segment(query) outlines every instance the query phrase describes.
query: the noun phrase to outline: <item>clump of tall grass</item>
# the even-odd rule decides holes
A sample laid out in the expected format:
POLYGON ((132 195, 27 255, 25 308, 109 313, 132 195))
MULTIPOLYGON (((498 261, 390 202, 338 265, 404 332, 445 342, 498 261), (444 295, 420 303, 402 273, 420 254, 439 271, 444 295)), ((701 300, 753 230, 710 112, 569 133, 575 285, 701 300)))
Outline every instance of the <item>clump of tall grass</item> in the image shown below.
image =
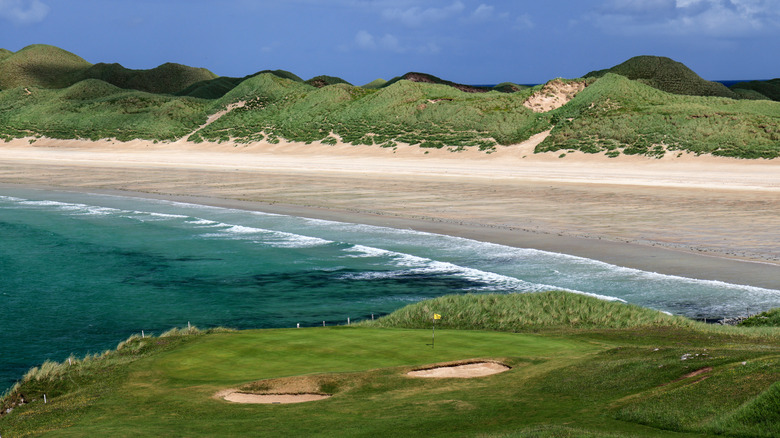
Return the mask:
POLYGON ((432 316, 435 312, 443 316, 436 322, 440 328, 509 331, 523 331, 554 328, 590 328, 613 329, 642 327, 646 326, 691 327, 697 323, 689 319, 633 305, 609 301, 574 293, 556 291, 539 293, 450 295, 410 305, 380 319, 366 324, 387 327, 424 328, 430 327, 432 316))
POLYGON ((160 342, 161 337, 168 339, 175 338, 184 339, 189 336, 231 332, 233 329, 218 327, 201 330, 194 326, 189 326, 185 328, 173 328, 158 336, 134 334, 119 343, 115 349, 87 355, 80 359, 72 354, 62 362, 47 360, 39 366, 33 367, 25 373, 21 380, 5 391, 0 399, 0 412, 14 405, 20 398, 27 400, 40 398, 41 394, 48 394, 50 398, 58 394, 67 392, 72 385, 78 386, 79 382, 89 381, 98 378, 102 370, 122 364, 129 363, 154 351, 171 346, 171 342, 160 342))
POLYGON ((774 308, 760 314, 752 316, 740 322, 738 326, 747 327, 780 327, 780 308, 774 308))

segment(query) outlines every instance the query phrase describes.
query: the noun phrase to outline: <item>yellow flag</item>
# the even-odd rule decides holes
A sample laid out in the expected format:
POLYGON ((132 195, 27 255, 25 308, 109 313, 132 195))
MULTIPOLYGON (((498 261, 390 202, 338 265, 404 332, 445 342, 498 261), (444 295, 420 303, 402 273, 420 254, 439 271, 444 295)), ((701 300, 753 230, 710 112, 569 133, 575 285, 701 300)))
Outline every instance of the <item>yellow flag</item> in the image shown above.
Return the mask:
POLYGON ((434 320, 438 320, 441 319, 441 315, 439 314, 434 314, 433 317, 434 320))

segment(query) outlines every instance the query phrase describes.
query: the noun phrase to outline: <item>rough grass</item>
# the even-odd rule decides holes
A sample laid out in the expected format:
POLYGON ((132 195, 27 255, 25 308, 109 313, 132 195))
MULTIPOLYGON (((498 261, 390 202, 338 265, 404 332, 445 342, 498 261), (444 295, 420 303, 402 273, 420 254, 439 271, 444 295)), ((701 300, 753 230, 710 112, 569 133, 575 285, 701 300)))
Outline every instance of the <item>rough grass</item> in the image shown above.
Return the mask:
POLYGON ((437 326, 450 329, 472 329, 519 332, 547 329, 596 328, 605 329, 632 328, 652 326, 691 328, 697 323, 689 319, 619 302, 610 302, 588 296, 564 292, 542 292, 544 293, 450 295, 410 305, 378 320, 361 323, 368 326, 416 328, 430 328, 433 312, 442 315, 442 319, 437 321, 437 326))
MULTIPOLYGON (((216 78, 208 71, 169 63, 148 71, 126 69, 118 65, 100 64, 93 66, 72 54, 50 46, 33 46, 0 58, 0 75, 12 84, 34 84, 11 88, 0 86, 0 140, 30 136, 46 136, 55 138, 176 140, 192 133, 208 116, 237 101, 248 103, 192 136, 191 141, 251 143, 257 141, 332 142, 336 136, 353 145, 377 145, 391 149, 401 143, 456 152, 471 147, 489 153, 504 145, 513 145, 554 126, 551 135, 537 148, 536 152, 579 151, 617 156, 622 154, 660 157, 669 154, 693 153, 745 158, 774 158, 780 156, 780 103, 763 100, 744 100, 669 94, 614 73, 599 72, 573 100, 557 110, 537 114, 523 106, 524 100, 544 87, 522 88, 506 82, 497 88, 507 93, 457 84, 421 73, 411 73, 382 84, 380 89, 352 86, 335 77, 321 76, 306 82, 294 74, 281 70, 265 71, 242 78, 216 78), (156 93, 132 91, 123 88, 139 88, 156 93), (186 86, 174 96, 165 94, 186 86)), ((677 85, 693 91, 704 82, 681 64, 650 57, 633 59, 618 70, 648 73, 636 80, 648 83, 650 77, 678 78, 677 85)), ((742 88, 741 95, 756 97, 758 92, 742 88)), ((693 94, 709 94, 700 90, 693 94)))
POLYGON ((4 90, 20 87, 60 88, 71 85, 78 80, 81 73, 91 66, 89 62, 71 53, 53 46, 45 45, 30 45, 12 54, 6 53, 0 60, 0 89, 4 90))
POLYGON ((755 81, 743 82, 735 84, 731 87, 732 91, 739 93, 740 92, 749 92, 758 93, 766 98, 776 101, 780 101, 780 77, 765 81, 755 81))
POLYGON ((552 121, 555 126, 550 136, 537 147, 537 152, 568 150, 578 150, 588 153, 643 155, 661 157, 668 153, 680 154, 685 152, 743 158, 775 158, 780 156, 780 103, 768 101, 740 100, 712 97, 678 96, 662 92, 615 74, 607 74, 580 93, 568 104, 552 112, 552 121))
POLYGON ((98 79, 118 87, 154 93, 173 93, 183 89, 197 82, 217 78, 215 74, 203 68, 195 68, 173 63, 166 63, 155 68, 147 70, 136 70, 128 69, 118 64, 107 64, 101 63, 93 65, 74 54, 53 46, 43 45, 31 45, 15 53, 7 52, 0 57, 0 89, 10 89, 20 87, 31 87, 56 89, 68 87, 86 79, 98 79))
POLYGON ((759 314, 752 316, 740 322, 739 326, 748 327, 780 327, 780 308, 775 308, 759 314))
POLYGON ((124 89, 132 89, 152 93, 173 94, 202 81, 216 79, 217 75, 203 68, 196 68, 174 63, 166 63, 149 70, 136 70, 128 69, 118 64, 110 64, 98 63, 85 70, 82 75, 84 79, 98 79, 124 89))
POLYGON ((636 80, 658 89, 669 93, 694 96, 714 96, 734 98, 739 98, 736 94, 722 84, 705 80, 681 63, 665 57, 651 56, 637 56, 609 69, 590 72, 584 77, 601 77, 608 73, 619 74, 632 80, 636 80))

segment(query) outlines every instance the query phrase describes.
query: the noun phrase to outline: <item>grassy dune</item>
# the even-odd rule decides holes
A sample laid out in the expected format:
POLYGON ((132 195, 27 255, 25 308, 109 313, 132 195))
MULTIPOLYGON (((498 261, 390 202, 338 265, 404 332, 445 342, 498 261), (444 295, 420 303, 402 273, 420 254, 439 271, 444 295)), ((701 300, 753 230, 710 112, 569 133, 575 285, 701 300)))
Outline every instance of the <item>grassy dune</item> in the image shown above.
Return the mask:
POLYGON ((712 96, 734 98, 739 98, 734 92, 722 84, 704 80, 685 65, 665 57, 649 56, 637 56, 611 68, 588 73, 584 77, 601 77, 608 73, 619 74, 631 80, 635 80, 665 92, 676 94, 696 96, 712 96))
POLYGON ((709 153, 714 155, 745 158, 774 158, 780 156, 780 102, 741 100, 714 97, 680 96, 663 92, 616 74, 607 74, 580 93, 569 103, 551 114, 555 125, 550 137, 538 147, 536 151, 578 150, 590 153, 605 153, 611 157, 622 154, 660 156, 670 153, 691 152, 697 154, 709 153))
POLYGON ((415 329, 365 326, 202 333, 194 329, 152 338, 131 337, 116 350, 84 359, 47 364, 32 371, 2 401, 4 409, 23 396, 28 401, 0 419, 0 433, 4 436, 93 436, 97 435, 276 436, 298 435, 339 436, 482 436, 486 437, 633 436, 776 436, 780 431, 777 415, 780 348, 777 329, 724 328, 710 331, 704 325, 641 309, 587 297, 550 294, 445 297, 411 306, 373 323, 378 326, 426 326, 420 314, 442 313, 433 349, 430 327, 415 329), (496 360, 513 368, 508 372, 478 379, 416 379, 405 376, 406 371, 435 364, 478 359, 496 360), (226 387, 261 393, 277 388, 333 394, 328 400, 292 405, 239 405, 212 398, 226 387), (592 321, 594 328, 554 322, 557 317, 579 313, 581 321, 592 321), (609 328, 595 325, 607 313, 620 322, 609 328), (527 321, 534 313, 543 323, 505 324, 514 319, 527 321), (468 330, 470 321, 477 321, 482 328, 525 332, 468 330))
POLYGON ((267 70, 242 78, 216 77, 208 71, 169 63, 150 70, 129 70, 117 64, 91 64, 72 54, 52 46, 31 46, 15 53, 0 52, 0 139, 27 137, 143 139, 165 141, 187 138, 194 142, 210 141, 246 143, 265 140, 275 144, 282 139, 296 142, 334 144, 340 140, 355 145, 378 145, 392 149, 400 143, 456 151, 472 147, 489 153, 502 146, 516 144, 553 127, 552 133, 535 152, 580 151, 614 157, 622 154, 658 157, 686 152, 744 158, 774 158, 780 156, 780 103, 763 99, 761 92, 772 94, 773 81, 743 86, 737 94, 719 84, 705 81, 681 64, 662 57, 636 57, 614 68, 589 74, 588 87, 560 109, 538 114, 522 105, 535 93, 545 93, 542 86, 530 88, 504 83, 492 89, 458 84, 422 73, 410 73, 387 82, 377 80, 368 87, 355 87, 334 76, 319 76, 306 81, 288 71, 267 70), (194 135, 185 138, 214 113, 240 100, 248 103, 194 135))
POLYGON ((42 45, 31 45, 15 53, 6 50, 0 54, 0 89, 11 89, 21 87, 30 87, 54 89, 65 88, 88 79, 98 79, 121 88, 156 93, 173 93, 183 89, 197 82, 217 78, 215 74, 203 68, 195 68, 173 63, 166 63, 150 70, 132 70, 115 63, 111 64, 100 63, 93 65, 76 55, 54 46, 42 45))
POLYGON ((755 93, 762 98, 769 99, 776 101, 780 101, 780 78, 776 78, 768 81, 753 81, 737 83, 730 88, 737 93, 744 92, 750 92, 755 93))

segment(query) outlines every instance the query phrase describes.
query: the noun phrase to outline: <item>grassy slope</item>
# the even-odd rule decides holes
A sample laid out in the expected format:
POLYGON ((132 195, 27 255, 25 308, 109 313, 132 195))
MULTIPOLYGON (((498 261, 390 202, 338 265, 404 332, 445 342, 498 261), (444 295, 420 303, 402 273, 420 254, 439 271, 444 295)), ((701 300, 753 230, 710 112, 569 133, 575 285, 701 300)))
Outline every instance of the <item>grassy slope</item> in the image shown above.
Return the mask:
POLYGON ((740 324, 741 326, 750 327, 780 327, 780 308, 775 308, 757 315, 752 316, 744 320, 740 324))
MULTIPOLYGON (((451 83, 426 75, 416 75, 442 84, 393 80, 380 89, 369 89, 341 83, 315 88, 288 71, 266 71, 244 78, 216 78, 197 82, 177 93, 180 97, 114 89, 91 79, 62 90, 45 90, 91 75, 122 86, 169 92, 201 78, 214 76, 210 72, 169 63, 148 71, 127 70, 117 64, 90 64, 72 54, 50 46, 31 46, 0 60, 0 68, 7 83, 36 81, 41 85, 9 88, 0 92, 0 138, 42 135, 60 138, 103 138, 171 140, 192 132, 206 117, 233 102, 245 99, 250 105, 235 111, 192 137, 192 142, 236 140, 240 142, 285 140, 334 144, 339 137, 348 143, 393 147, 402 142, 426 148, 478 148, 490 152, 500 145, 515 144, 555 125, 553 133, 536 151, 578 150, 615 156, 622 153, 660 156, 671 150, 746 158, 773 158, 780 155, 780 103, 693 96, 671 95, 611 73, 606 73, 568 104, 550 113, 536 114, 524 107, 522 102, 541 87, 520 90, 510 94, 496 92, 470 93, 460 91, 451 83)), ((704 82, 693 73, 674 61, 648 57, 629 60, 620 67, 652 77, 679 73, 678 83, 690 92, 704 82)), ((317 85, 340 81, 330 77, 319 77, 317 85)), ((757 92, 744 89, 741 94, 757 92)))
POLYGON ((372 89, 377 89, 381 88, 385 85, 386 85, 388 81, 384 79, 380 78, 378 78, 362 86, 363 88, 372 89))
POLYGON ((776 101, 780 101, 780 78, 776 78, 768 81, 753 81, 737 83, 732 86, 731 89, 736 92, 750 92, 759 93, 769 99, 776 101))
POLYGON ((741 100, 714 97, 680 96, 666 93, 614 74, 607 74, 580 93, 569 104, 551 113, 556 126, 551 135, 538 147, 536 151, 580 150, 591 153, 663 155, 667 149, 745 158, 772 158, 780 156, 780 102, 741 100))
POLYGON ((418 144, 422 147, 475 146, 490 148, 496 143, 509 144, 523 140, 548 125, 544 118, 523 107, 520 93, 509 95, 495 92, 479 94, 465 93, 448 86, 401 81, 380 90, 372 90, 340 84, 319 89, 268 75, 261 75, 245 81, 221 99, 220 104, 241 100, 250 100, 250 105, 227 115, 200 133, 204 139, 215 140, 235 138, 251 141, 258 138, 255 134, 263 130, 272 138, 276 137, 305 142, 323 140, 332 132, 352 144, 378 144, 392 147, 397 142, 418 144))
POLYGON ((118 64, 107 64, 101 63, 93 65, 81 58, 71 53, 53 46, 43 45, 31 45, 15 53, 7 51, 0 53, 0 89, 11 89, 19 87, 31 87, 56 89, 65 88, 86 79, 99 79, 121 88, 130 89, 154 93, 173 93, 183 89, 197 82, 217 78, 215 74, 203 68, 195 68, 173 63, 167 63, 150 70, 136 70, 128 69, 118 64))
MULTIPOLYGON (((181 96, 193 97, 207 99, 220 99, 243 82, 256 76, 268 73, 283 79, 288 79, 295 82, 304 82, 300 77, 288 71, 282 70, 264 70, 241 78, 227 77, 222 77, 201 81, 193 84, 175 93, 176 95, 181 96)), ((330 78, 328 80, 339 79, 325 76, 314 78, 312 80, 320 78, 330 78)))
MULTIPOLYGON (((34 371, 20 389, 33 401, 0 419, 0 434, 12 436, 34 436, 43 431, 56 431, 56 436, 128 435, 251 436, 315 435, 332 436, 404 435, 409 436, 669 436, 707 436, 716 432, 736 436, 776 436, 780 431, 777 415, 780 360, 777 329, 712 328, 689 322, 687 329, 665 317, 642 320, 618 313, 613 318, 627 321, 625 329, 586 329, 564 323, 550 332, 535 324, 513 326, 525 333, 437 329, 436 348, 430 347, 430 329, 350 327, 268 330, 128 340, 119 351, 73 365, 48 366, 63 373, 34 371), (218 390, 247 384, 245 390, 262 389, 270 384, 250 382, 277 377, 286 382, 315 382, 312 391, 335 394, 330 400, 294 405, 233 405, 210 397, 218 390), (513 367, 510 372, 479 379, 410 379, 403 373, 422 365, 474 358, 497 359, 513 367), (684 376, 707 366, 713 370, 697 376, 684 376), (42 392, 49 391, 49 404, 41 404, 42 392)), ((488 296, 492 313, 483 319, 529 312, 544 316, 549 307, 564 303, 562 294, 488 296)), ((444 323, 486 303, 482 296, 445 297, 416 305, 442 313, 444 323)), ((586 296, 569 303, 571 312, 602 307, 608 313, 621 304, 605 303, 586 296)), ((394 325, 418 325, 413 312, 393 314, 394 325)), ((652 315, 657 312, 633 308, 628 313, 652 315)))
POLYGON ((353 85, 348 82, 342 78, 324 75, 320 75, 305 81, 308 84, 313 86, 317 88, 321 88, 330 85, 338 84, 342 84, 353 85))
POLYGON ((180 98, 131 90, 124 90, 99 80, 90 79, 60 90, 29 88, 30 95, 21 87, 0 92, 0 138, 19 137, 34 135, 65 139, 76 138, 98 139, 105 138, 117 138, 124 141, 139 138, 153 140, 172 140, 190 132, 206 120, 206 103, 189 98, 180 98))
POLYGON ((696 96, 712 96, 738 98, 736 94, 722 84, 704 80, 683 64, 665 57, 649 56, 637 56, 609 69, 590 72, 584 77, 601 77, 608 73, 618 74, 633 80, 637 80, 660 90, 676 94, 696 96))
POLYGON ((89 62, 71 53, 53 46, 43 45, 30 45, 13 54, 0 58, 0 90, 22 87, 63 88, 76 82, 80 74, 91 66, 89 62))
POLYGON ((92 66, 83 72, 82 77, 86 79, 99 79, 121 88, 137 90, 152 93, 172 94, 184 89, 196 83, 217 78, 215 74, 203 68, 196 68, 174 63, 166 63, 155 68, 147 70, 136 70, 128 69, 118 64, 108 64, 100 63, 92 66))

